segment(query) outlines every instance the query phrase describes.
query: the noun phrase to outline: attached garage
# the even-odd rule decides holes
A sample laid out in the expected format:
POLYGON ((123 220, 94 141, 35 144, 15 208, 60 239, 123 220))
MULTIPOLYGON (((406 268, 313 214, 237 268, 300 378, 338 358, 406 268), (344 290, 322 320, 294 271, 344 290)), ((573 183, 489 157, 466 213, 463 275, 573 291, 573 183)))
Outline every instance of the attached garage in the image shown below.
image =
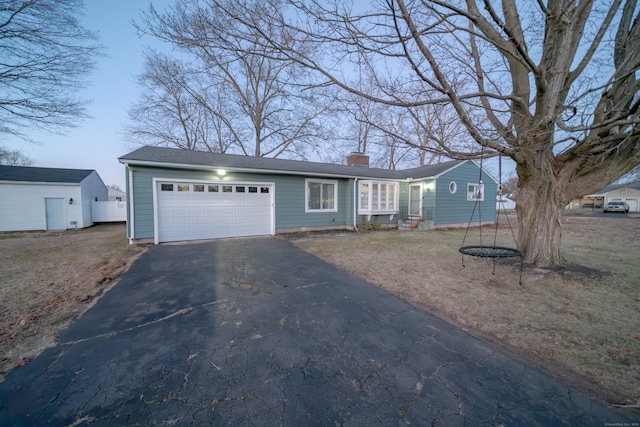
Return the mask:
POLYGON ((274 234, 274 224, 273 201, 274 187, 273 183, 231 182, 189 182, 176 180, 154 179, 155 205, 156 243, 165 242, 266 235, 274 234))

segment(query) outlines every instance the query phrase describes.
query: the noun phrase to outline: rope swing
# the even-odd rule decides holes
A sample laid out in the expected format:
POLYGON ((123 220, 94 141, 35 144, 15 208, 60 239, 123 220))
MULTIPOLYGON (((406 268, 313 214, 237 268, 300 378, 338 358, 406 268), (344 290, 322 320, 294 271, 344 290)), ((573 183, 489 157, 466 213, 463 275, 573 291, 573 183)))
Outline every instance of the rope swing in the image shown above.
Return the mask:
MULTIPOLYGON (((484 148, 483 148, 480 159, 479 186, 475 198, 475 202, 467 228, 459 251, 462 258, 462 268, 465 269, 464 259, 464 255, 482 258, 489 258, 493 260, 493 269, 492 274, 495 274, 495 267, 496 259, 503 258, 520 257, 520 275, 519 284, 522 285, 523 255, 521 251, 515 247, 497 246, 497 235, 499 223, 500 212, 500 208, 497 209, 495 221, 495 228, 492 245, 484 244, 483 236, 482 217, 482 210, 480 202, 481 196, 480 192, 483 191, 483 183, 482 178, 483 168, 484 148), (473 220, 476 210, 478 211, 479 233, 479 245, 464 245, 473 220)), ((498 187, 500 203, 510 229, 515 246, 517 246, 514 232, 502 200, 502 156, 499 154, 499 185, 498 187)))

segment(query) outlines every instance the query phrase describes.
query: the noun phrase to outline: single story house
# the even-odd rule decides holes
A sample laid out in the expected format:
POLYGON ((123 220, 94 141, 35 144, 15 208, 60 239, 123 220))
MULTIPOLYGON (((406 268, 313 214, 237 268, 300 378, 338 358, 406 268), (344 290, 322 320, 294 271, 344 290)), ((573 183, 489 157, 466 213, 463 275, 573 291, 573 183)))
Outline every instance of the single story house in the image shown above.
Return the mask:
POLYGON ((12 166, 0 166, 0 231, 55 230, 82 228, 93 225, 91 205, 94 200, 106 201, 108 196, 107 188, 95 170, 85 170, 12 166))
POLYGON ((289 232, 330 229, 353 229, 363 222, 391 227, 411 217, 433 222, 434 227, 462 226, 472 222, 495 222, 497 182, 474 161, 455 161, 403 170, 368 168, 368 156, 353 152, 345 165, 224 154, 145 146, 119 158, 126 168, 127 220, 130 242, 162 242, 276 234, 289 232))
POLYGON ((632 182, 621 184, 613 184, 604 188, 599 192, 583 196, 572 200, 568 208, 573 209, 589 208, 596 209, 602 209, 605 204, 611 201, 625 201, 629 206, 629 212, 640 212, 640 182, 632 182))

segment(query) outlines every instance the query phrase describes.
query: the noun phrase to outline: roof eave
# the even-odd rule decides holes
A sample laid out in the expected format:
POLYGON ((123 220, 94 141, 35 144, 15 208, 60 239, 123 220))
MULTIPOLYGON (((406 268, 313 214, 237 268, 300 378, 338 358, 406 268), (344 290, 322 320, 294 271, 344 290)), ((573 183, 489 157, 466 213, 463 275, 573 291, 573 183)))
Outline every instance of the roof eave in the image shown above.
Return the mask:
POLYGON ((4 184, 23 185, 40 185, 61 186, 59 185, 68 186, 80 186, 82 183, 70 182, 62 182, 40 181, 26 181, 4 180, 0 180, 0 183, 4 184))
POLYGON ((208 165, 199 165, 179 163, 160 162, 139 160, 124 159, 120 157, 119 162, 126 165, 171 168, 182 169, 205 170, 210 170, 215 171, 219 169, 223 169, 227 171, 254 173, 276 174, 305 176, 328 177, 336 178, 363 179, 402 180, 393 178, 380 178, 372 176, 349 174, 324 173, 307 171, 300 171, 269 169, 247 168, 234 167, 219 165, 220 166, 208 165))

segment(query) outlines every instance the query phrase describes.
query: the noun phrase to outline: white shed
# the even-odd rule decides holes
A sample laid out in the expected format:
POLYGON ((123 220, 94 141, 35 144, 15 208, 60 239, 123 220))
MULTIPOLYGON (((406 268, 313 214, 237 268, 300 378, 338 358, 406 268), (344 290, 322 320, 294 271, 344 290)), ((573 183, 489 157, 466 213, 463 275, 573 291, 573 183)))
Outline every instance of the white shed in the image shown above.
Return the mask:
POLYGON ((93 225, 92 216, 92 201, 108 201, 107 188, 95 170, 86 170, 9 166, 0 166, 0 231, 53 230, 60 230, 87 227, 93 225))

